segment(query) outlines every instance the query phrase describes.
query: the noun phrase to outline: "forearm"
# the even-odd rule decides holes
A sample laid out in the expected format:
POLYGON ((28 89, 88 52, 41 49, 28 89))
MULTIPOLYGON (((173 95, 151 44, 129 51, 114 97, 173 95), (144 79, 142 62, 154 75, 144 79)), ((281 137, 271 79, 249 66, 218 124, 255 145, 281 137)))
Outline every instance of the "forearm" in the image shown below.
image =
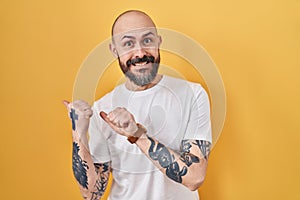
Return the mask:
POLYGON ((169 178, 175 181, 184 185, 191 190, 196 190, 201 184, 204 180, 206 171, 207 163, 207 157, 203 156, 198 156, 202 154, 196 145, 192 144, 188 151, 183 151, 177 152, 171 149, 166 147, 153 138, 144 135, 137 140, 136 144, 145 154, 158 168, 164 174, 169 178), (191 149, 191 152, 197 152, 198 157, 193 154, 189 153, 191 149))
MULTIPOLYGON (((135 143, 156 166, 169 178, 184 185, 191 190, 196 190, 200 186, 204 179, 207 165, 207 153, 201 153, 202 143, 198 144, 199 140, 183 140, 181 146, 182 151, 176 152, 166 147, 154 139, 146 135, 147 130, 140 124, 136 124, 135 120, 132 114, 128 112, 125 108, 119 108, 119 107, 107 114, 103 111, 99 113, 103 119, 113 130, 121 135, 128 137, 129 142, 135 143)), ((210 145, 205 143, 207 141, 199 141, 204 143, 204 149, 209 148, 210 145)))
POLYGON ((94 163, 88 148, 87 139, 80 138, 74 130, 73 133, 73 155, 72 162, 73 172, 76 180, 80 188, 81 193, 84 199, 93 200, 100 199, 104 192, 106 188, 108 182, 109 172, 109 163, 95 164, 94 163))

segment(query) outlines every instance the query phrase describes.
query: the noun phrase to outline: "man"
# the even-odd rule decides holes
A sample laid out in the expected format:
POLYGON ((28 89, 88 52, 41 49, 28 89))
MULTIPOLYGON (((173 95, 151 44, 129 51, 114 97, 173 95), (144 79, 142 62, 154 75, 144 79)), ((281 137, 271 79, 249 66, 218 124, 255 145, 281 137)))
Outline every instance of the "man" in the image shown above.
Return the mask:
POLYGON ((63 101, 69 111, 72 122, 73 136, 73 171, 84 199, 99 199, 103 194, 106 188, 110 172, 112 172, 113 180, 109 200, 166 200, 199 199, 197 190, 204 180, 211 143, 211 132, 209 102, 206 92, 199 84, 193 83, 163 75, 157 73, 160 61, 159 47, 162 41, 151 18, 143 12, 134 10, 123 12, 115 21, 112 28, 112 41, 110 45, 110 49, 114 56, 119 59, 119 64, 126 77, 126 82, 94 103, 93 108, 82 100, 77 100, 71 103, 63 101), (86 133, 89 132, 90 138, 88 143, 86 133))

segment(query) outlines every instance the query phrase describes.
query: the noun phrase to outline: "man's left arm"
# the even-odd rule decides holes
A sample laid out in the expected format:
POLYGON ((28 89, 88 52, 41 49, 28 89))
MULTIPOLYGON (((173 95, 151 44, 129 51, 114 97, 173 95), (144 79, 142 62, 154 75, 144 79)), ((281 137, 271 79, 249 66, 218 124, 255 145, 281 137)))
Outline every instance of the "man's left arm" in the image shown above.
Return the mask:
POLYGON ((144 127, 136 123, 133 115, 124 108, 119 108, 119 107, 107 114, 100 111, 100 115, 109 126, 115 131, 121 135, 128 137, 130 142, 130 138, 135 138, 132 142, 136 144, 149 159, 169 178, 184 185, 191 190, 197 190, 204 180, 206 172, 209 150, 210 152, 210 143, 203 140, 183 140, 179 151, 175 151, 167 147, 152 137, 148 136, 144 127))
POLYGON ((144 134, 136 142, 136 144, 155 165, 169 178, 177 182, 182 184, 188 188, 193 191, 198 189, 203 182, 205 177, 208 160, 208 156, 210 151, 210 142, 202 140, 182 140, 180 151, 175 151, 167 147, 155 139, 144 134))

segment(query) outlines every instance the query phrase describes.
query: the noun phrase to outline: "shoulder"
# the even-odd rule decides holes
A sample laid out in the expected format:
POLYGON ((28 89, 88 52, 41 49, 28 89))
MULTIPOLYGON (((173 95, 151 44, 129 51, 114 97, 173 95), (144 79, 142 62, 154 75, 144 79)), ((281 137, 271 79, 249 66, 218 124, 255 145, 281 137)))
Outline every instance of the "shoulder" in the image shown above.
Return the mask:
POLYGON ((164 75, 164 80, 163 85, 167 87, 171 88, 174 90, 184 91, 193 93, 194 95, 197 94, 203 93, 206 94, 206 92, 205 90, 200 83, 194 82, 193 82, 179 78, 176 78, 169 76, 164 75))

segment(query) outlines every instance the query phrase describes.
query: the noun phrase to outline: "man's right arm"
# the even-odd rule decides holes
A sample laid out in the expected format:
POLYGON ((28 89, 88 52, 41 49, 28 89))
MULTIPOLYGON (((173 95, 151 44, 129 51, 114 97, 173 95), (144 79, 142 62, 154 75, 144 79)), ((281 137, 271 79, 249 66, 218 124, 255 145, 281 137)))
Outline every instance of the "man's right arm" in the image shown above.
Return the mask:
POLYGON ((79 186, 82 195, 84 199, 92 200, 96 200, 100 199, 103 195, 107 186, 109 177, 110 169, 110 162, 102 163, 93 163, 91 155, 85 145, 78 136, 76 132, 73 135, 73 148, 72 165, 74 176, 79 186))
POLYGON ((110 162, 102 163, 93 163, 92 157, 90 153, 86 135, 89 125, 89 120, 92 115, 92 111, 90 106, 86 102, 82 101, 75 101, 71 103, 64 101, 64 103, 67 108, 69 112, 69 116, 72 122, 73 149, 72 158, 72 165, 74 176, 79 186, 82 195, 84 199, 92 200, 96 200, 100 199, 104 192, 107 186, 110 170, 110 162))

